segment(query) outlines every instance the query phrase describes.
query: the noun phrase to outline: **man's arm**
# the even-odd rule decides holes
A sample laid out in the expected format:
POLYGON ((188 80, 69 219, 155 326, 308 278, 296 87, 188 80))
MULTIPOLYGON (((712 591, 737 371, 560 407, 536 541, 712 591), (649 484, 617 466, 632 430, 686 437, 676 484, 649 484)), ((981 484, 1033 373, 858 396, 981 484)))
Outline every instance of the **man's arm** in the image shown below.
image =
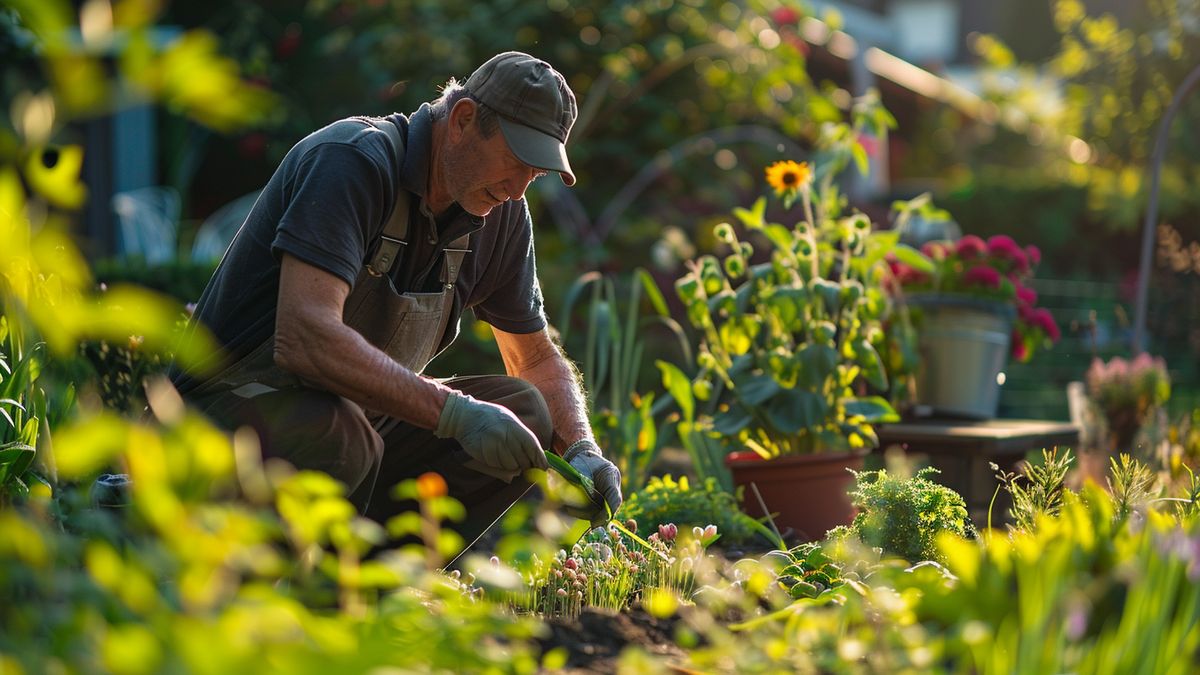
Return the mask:
POLYGON ((276 327, 274 360, 279 367, 299 376, 316 387, 338 394, 363 406, 427 429, 435 429, 450 389, 432 380, 423 378, 397 363, 343 322, 343 305, 350 291, 349 285, 336 276, 285 253, 282 261, 276 327))
POLYGON ((342 396, 358 404, 434 432, 439 438, 455 438, 470 457, 489 467, 514 472, 530 468, 547 469, 547 461, 536 437, 511 410, 490 402, 478 400, 423 377, 397 363, 343 322, 343 308, 350 289, 347 283, 333 275, 285 253, 282 261, 274 359, 277 365, 320 388, 342 396))
POLYGON ((509 375, 520 378, 534 385, 540 392, 548 405, 554 427, 553 450, 561 455, 568 446, 580 439, 593 439, 585 398, 578 371, 553 341, 546 329, 533 333, 525 334, 509 333, 493 328, 499 349, 509 375))
POLYGON ((621 474, 617 466, 603 457, 591 431, 583 388, 577 370, 552 340, 547 329, 532 334, 514 334, 494 329, 499 348, 509 374, 532 383, 542 394, 548 405, 554 428, 553 449, 584 475, 589 477, 602 500, 577 509, 567 509, 573 515, 590 520, 593 526, 603 525, 622 506, 621 474))

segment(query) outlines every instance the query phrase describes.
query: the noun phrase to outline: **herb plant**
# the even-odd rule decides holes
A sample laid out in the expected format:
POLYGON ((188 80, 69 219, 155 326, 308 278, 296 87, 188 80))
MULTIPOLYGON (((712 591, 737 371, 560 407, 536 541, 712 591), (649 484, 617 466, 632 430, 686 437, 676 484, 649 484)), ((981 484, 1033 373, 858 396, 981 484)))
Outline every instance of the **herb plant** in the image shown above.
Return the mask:
POLYGON ((1125 518, 1136 508, 1145 504, 1155 496, 1156 476, 1145 464, 1125 453, 1121 453, 1119 459, 1110 457, 1110 476, 1105 479, 1109 490, 1113 497, 1117 518, 1125 518))
POLYGON ((912 477, 904 478, 888 473, 886 469, 854 473, 856 481, 851 493, 852 501, 859 512, 850 526, 840 526, 827 533, 830 539, 854 537, 868 545, 913 562, 929 560, 945 562, 936 544, 941 533, 950 533, 959 537, 974 538, 977 534, 969 518, 963 498, 951 489, 933 482, 926 477, 939 472, 934 467, 925 467, 912 477))
MULTIPOLYGON (((1042 464, 1024 462, 1020 473, 1001 471, 995 463, 989 464, 1000 482, 996 489, 997 493, 1002 488, 1008 492, 1012 499, 1010 514, 1017 529, 1029 530, 1041 514, 1056 515, 1061 507, 1066 475, 1073 460, 1068 449, 1060 458, 1057 448, 1042 450, 1042 464)), ((989 530, 991 518, 991 507, 989 507, 989 530)), ((993 494, 992 505, 996 501, 993 494)))

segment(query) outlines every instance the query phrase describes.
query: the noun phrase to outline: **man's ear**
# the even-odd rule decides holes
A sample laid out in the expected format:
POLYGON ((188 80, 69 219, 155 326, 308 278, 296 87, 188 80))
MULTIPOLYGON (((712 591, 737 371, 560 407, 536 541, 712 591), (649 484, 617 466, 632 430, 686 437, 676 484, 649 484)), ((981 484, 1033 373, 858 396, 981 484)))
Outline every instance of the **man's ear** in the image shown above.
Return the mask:
POLYGON ((474 100, 464 97, 456 102, 449 113, 448 124, 451 141, 460 142, 475 122, 477 111, 477 105, 474 100))

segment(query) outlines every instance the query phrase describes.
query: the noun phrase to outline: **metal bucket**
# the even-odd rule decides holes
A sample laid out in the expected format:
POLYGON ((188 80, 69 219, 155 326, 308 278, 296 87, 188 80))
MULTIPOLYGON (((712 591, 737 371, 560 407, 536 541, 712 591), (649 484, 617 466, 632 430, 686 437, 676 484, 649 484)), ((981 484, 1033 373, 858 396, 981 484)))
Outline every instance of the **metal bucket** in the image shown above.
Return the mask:
POLYGON ((918 404, 933 414, 978 419, 990 419, 996 416, 999 400, 1001 381, 999 377, 1006 363, 1010 349, 1010 339, 1015 313, 1013 306, 1005 302, 950 295, 922 295, 909 298, 909 305, 918 310, 917 327, 921 365, 916 382, 918 404))

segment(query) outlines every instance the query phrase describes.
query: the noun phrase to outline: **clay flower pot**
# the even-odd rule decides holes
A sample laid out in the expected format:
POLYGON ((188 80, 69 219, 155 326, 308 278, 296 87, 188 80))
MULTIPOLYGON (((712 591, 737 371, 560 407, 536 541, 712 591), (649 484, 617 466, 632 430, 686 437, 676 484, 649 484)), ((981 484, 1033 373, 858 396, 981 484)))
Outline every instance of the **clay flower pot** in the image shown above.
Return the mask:
POLYGON ((744 487, 742 498, 744 511, 756 519, 764 515, 751 483, 756 488, 781 533, 790 528, 803 542, 821 540, 828 530, 840 525, 848 525, 857 513, 847 493, 855 478, 847 469, 861 471, 868 449, 859 449, 854 451, 793 455, 786 455, 766 461, 753 451, 734 452, 726 457, 726 464, 732 474, 735 487, 744 487))

